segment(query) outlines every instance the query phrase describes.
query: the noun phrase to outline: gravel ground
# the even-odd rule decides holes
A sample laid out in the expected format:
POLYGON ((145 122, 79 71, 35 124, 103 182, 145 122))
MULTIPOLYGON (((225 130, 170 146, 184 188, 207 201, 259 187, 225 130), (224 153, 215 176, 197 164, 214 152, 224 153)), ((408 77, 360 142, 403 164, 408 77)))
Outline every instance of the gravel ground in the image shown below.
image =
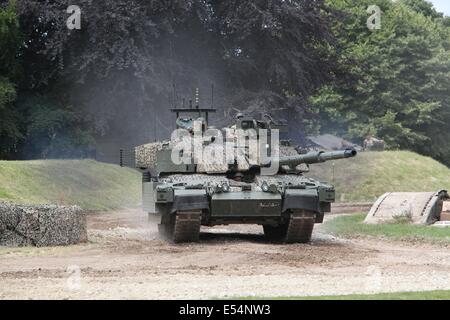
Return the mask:
POLYGON ((436 290, 450 290, 450 251, 447 247, 363 239, 338 239, 326 234, 317 225, 311 244, 278 245, 265 242, 259 226, 226 226, 203 229, 200 244, 180 245, 168 244, 158 239, 156 223, 147 221, 146 215, 139 210, 126 210, 118 212, 88 215, 89 243, 65 247, 31 248, 0 248, 0 299, 32 299, 54 298, 59 299, 143 299, 202 299, 245 296, 298 296, 436 290))

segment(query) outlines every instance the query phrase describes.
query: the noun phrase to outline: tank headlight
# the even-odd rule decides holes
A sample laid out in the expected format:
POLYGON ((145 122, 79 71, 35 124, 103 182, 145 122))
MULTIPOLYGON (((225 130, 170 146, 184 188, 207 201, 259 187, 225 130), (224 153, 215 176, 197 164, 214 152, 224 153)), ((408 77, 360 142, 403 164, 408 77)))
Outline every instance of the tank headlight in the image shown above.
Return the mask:
POLYGON ((222 193, 223 191, 223 185, 221 184, 217 184, 215 189, 217 190, 214 190, 218 193, 222 193))
POLYGON ((261 186, 262 191, 264 192, 268 192, 269 190, 269 185, 265 182, 263 182, 261 186))
POLYGON ((230 185, 228 183, 224 183, 222 186, 223 192, 229 192, 230 190, 230 185))

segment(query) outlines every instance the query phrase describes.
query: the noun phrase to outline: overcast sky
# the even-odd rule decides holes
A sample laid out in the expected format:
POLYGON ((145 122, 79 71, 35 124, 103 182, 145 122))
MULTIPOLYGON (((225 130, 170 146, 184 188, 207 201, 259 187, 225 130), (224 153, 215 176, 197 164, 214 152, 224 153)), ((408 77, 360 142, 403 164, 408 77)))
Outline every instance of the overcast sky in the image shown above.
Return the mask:
POLYGON ((450 16, 450 0, 427 0, 431 2, 432 2, 438 11, 443 12, 448 16, 450 16))

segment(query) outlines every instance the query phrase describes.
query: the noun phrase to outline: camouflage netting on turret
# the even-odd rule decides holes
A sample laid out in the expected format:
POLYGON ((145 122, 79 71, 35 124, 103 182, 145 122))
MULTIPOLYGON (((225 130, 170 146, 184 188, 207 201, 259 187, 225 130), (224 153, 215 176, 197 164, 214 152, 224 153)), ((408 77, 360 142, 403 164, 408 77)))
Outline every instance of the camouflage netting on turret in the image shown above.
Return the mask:
MULTIPOLYGON (((136 162, 136 167, 141 168, 156 168, 157 160, 157 152, 162 150, 162 148, 184 150, 189 150, 193 151, 191 147, 185 146, 186 141, 180 140, 181 141, 169 142, 158 142, 142 145, 135 148, 136 162)), ((225 163, 218 161, 220 158, 217 153, 224 151, 219 147, 210 146, 209 151, 212 156, 199 157, 192 160, 194 162, 198 164, 197 171, 206 173, 223 173, 227 171, 228 167, 225 163)), ((201 150, 202 146, 194 146, 193 148, 197 147, 201 150)), ((185 156, 190 153, 185 152, 185 156)), ((200 155, 204 155, 201 152, 200 155)))
MULTIPOLYGON (((191 155, 193 163, 197 164, 197 172, 213 174, 226 173, 229 169, 226 157, 226 147, 219 144, 211 144, 207 146, 202 146, 202 140, 194 140, 192 147, 185 144, 193 141, 180 139, 180 140, 149 143, 135 148, 136 168, 156 168, 157 162, 157 153, 165 148, 168 149, 185 150, 184 155, 187 156, 191 155), (197 150, 203 150, 198 154, 193 151, 197 150)), ((236 148, 232 147, 230 151, 235 153, 238 171, 247 171, 253 166, 260 165, 259 152, 257 149, 249 149, 245 147, 236 148), (254 157, 249 157, 250 152, 254 157)), ((279 156, 293 156, 298 155, 297 150, 292 146, 279 146, 279 156)), ((232 131, 228 142, 237 146, 237 137, 232 131)))
POLYGON ((280 146, 279 153, 279 155, 280 157, 295 156, 299 154, 295 147, 293 146, 280 146))
POLYGON ((211 174, 216 173, 226 173, 228 170, 228 166, 226 162, 224 147, 220 146, 211 145, 208 149, 208 153, 204 153, 202 158, 197 159, 197 173, 209 173, 211 174))
POLYGON ((87 236, 86 215, 81 208, 76 206, 66 207, 51 205, 27 206, 8 203, 0 203, 0 246, 48 246, 69 245, 87 241, 87 236))
POLYGON ((159 151, 163 149, 164 142, 155 142, 136 147, 135 150, 136 167, 139 168, 154 168, 156 165, 156 157, 157 151, 159 151))

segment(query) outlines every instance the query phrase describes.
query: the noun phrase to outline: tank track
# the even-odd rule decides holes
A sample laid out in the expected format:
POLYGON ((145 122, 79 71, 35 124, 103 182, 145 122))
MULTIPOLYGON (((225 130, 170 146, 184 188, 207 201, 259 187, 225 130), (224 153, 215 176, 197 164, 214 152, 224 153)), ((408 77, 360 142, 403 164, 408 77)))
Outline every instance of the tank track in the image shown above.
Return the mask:
POLYGON ((295 211, 291 214, 289 222, 286 233, 285 240, 286 243, 307 243, 311 240, 312 232, 314 227, 315 221, 315 215, 314 213, 301 210, 295 211))
POLYGON ((263 226, 265 235, 269 240, 277 242, 290 243, 308 243, 311 239, 313 229, 315 222, 315 213, 302 210, 298 210, 290 213, 288 222, 277 226, 271 226, 269 225, 263 226))
POLYGON ((166 238, 176 243, 189 242, 198 242, 199 240, 200 229, 201 221, 201 211, 179 211, 174 215, 172 216, 169 222, 160 224, 159 229, 160 234, 166 238))

